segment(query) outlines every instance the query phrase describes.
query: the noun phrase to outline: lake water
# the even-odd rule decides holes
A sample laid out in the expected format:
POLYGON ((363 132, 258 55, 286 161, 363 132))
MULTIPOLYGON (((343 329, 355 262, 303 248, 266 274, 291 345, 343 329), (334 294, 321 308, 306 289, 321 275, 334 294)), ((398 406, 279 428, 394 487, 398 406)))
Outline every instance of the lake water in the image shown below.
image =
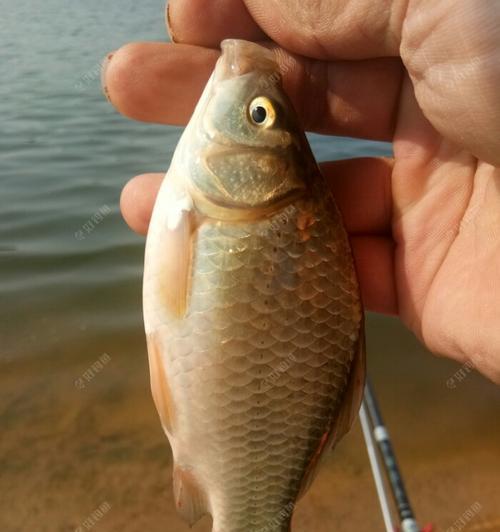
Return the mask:
MULTIPOLYGON (((99 62, 106 53, 131 40, 166 40, 162 0, 69 3, 62 0, 0 0, 0 124, 0 532, 63 531, 180 532, 187 529, 174 514, 170 483, 170 453, 150 397, 146 353, 141 320, 141 280, 144 239, 130 232, 118 213, 119 194, 127 179, 137 173, 166 170, 181 129, 131 122, 119 116, 100 94, 99 62)), ((451 385, 457 364, 429 355, 395 319, 367 316, 369 368, 405 474, 418 516, 446 530, 475 504, 469 530, 500 530, 498 503, 500 496, 500 427, 498 421, 500 398, 497 388, 473 372, 451 385)), ((358 425, 328 461, 327 467, 297 511, 296 532, 369 531, 383 529, 358 425)), ((312 145, 319 160, 390 153, 389 145, 313 136, 312 145)), ((209 531, 208 523, 201 523, 194 530, 209 531)))

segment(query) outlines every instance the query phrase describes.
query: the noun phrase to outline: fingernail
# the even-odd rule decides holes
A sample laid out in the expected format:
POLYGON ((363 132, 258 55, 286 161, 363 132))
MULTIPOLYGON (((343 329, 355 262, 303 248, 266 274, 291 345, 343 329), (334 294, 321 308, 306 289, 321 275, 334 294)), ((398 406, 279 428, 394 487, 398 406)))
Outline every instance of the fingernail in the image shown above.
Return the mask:
POLYGON ((166 24, 168 33, 173 44, 174 42, 175 44, 175 38, 172 27, 170 13, 170 5, 168 2, 166 10, 166 24))
POLYGON ((109 92, 106 85, 106 73, 110 63, 114 55, 114 52, 109 52, 102 61, 101 66, 101 85, 102 91, 108 101, 112 104, 109 92))

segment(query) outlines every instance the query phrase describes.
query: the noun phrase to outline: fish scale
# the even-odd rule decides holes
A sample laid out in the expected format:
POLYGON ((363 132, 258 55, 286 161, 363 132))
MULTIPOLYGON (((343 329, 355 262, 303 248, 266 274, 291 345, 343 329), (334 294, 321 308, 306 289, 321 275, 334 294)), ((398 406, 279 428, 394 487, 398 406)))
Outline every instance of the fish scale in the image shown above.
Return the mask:
MULTIPOLYGON (((202 191, 186 188, 190 176, 196 176, 196 186, 203 186, 203 166, 206 135, 191 135, 190 129, 206 121, 204 95, 183 138, 156 203, 148 235, 144 280, 144 309, 153 396, 173 451, 175 499, 178 509, 191 525, 207 512, 213 517, 213 532, 288 532, 295 503, 308 487, 322 457, 349 427, 358 406, 363 372, 363 351, 362 310, 350 247, 339 214, 316 167, 304 164, 308 185, 297 184, 297 167, 289 178, 271 173, 268 179, 282 179, 275 191, 298 186, 301 194, 261 216, 241 214, 238 220, 229 219, 240 211, 213 203, 213 194, 220 189, 222 201, 227 201, 224 177, 227 163, 217 158, 218 151, 210 151, 221 174, 202 191), (193 138, 191 149, 196 157, 186 157, 186 147, 193 138)), ((238 192, 238 198, 245 197, 244 186, 252 187, 252 209, 261 197, 272 198, 273 186, 256 173, 238 192)), ((248 43, 233 45, 249 57, 258 56, 258 65, 269 66, 259 46, 248 43)), ((245 175, 245 165, 239 165, 236 173, 230 173, 231 188, 245 175)), ((262 168, 272 167, 272 153, 266 147, 266 163, 262 168)), ((297 158, 295 151, 290 155, 281 147, 277 156, 297 158)), ((298 132, 296 144, 306 141, 298 132)), ((224 68, 224 55, 216 70, 224 68)), ((277 168, 290 167, 281 160, 277 168)), ((236 98, 234 88, 227 93, 236 98)), ((250 145, 258 145, 258 137, 250 145)))
MULTIPOLYGON (((185 391, 186 396, 177 398, 177 414, 183 420, 174 436, 179 441, 174 450, 175 461, 198 471, 199 482, 210 494, 210 506, 217 519, 216 530, 250 532, 267 526, 278 513, 298 496, 305 469, 342 397, 359 332, 360 309, 355 300, 356 282, 345 256, 332 253, 331 242, 339 239, 334 230, 338 224, 329 209, 310 229, 309 239, 294 246, 292 257, 288 252, 290 239, 278 237, 273 227, 273 219, 242 227, 208 224, 200 229, 196 241, 189 311, 181 325, 174 319, 169 324, 169 343, 163 360, 171 388, 185 391), (240 280, 252 287, 250 301, 243 303, 234 298, 234 287, 220 282, 226 272, 234 272, 233 258, 237 262, 240 280), (272 274, 266 274, 275 290, 262 289, 262 265, 244 259, 258 250, 280 259, 272 262, 272 274), (342 313, 340 321, 316 322, 316 315, 342 296, 352 315, 342 313), (271 391, 262 391, 262 386, 283 361, 287 370, 279 372, 271 391), (268 309, 266 316, 273 325, 271 330, 256 326, 254 316, 261 316, 262 309, 268 309), (198 453, 191 452, 189 435, 195 431, 204 442, 198 453), (283 271, 294 270, 292 292, 288 286, 279 286, 283 271), (246 234, 245 247, 237 256, 226 254, 232 246, 241 245, 241 233, 246 234), (325 261, 335 275, 323 275, 315 266, 325 261), (218 467, 203 474, 206 464, 218 463, 218 467), (242 485, 241 479, 253 476, 256 480, 242 485), (196 355, 196 346, 204 346, 202 357, 196 355), (186 358, 196 359, 196 364, 184 365, 186 358), (254 511, 248 501, 260 501, 254 511), (285 415, 283 409, 284 400, 291 414, 285 415), (321 342, 315 339, 320 328, 321 342), (280 253, 268 254, 274 247, 280 253), (188 342, 185 336, 186 327, 189 331, 188 342), (287 314, 289 323, 282 323, 287 314)), ((291 209, 286 226, 280 225, 280 234, 297 235, 296 226, 299 211, 291 209)))

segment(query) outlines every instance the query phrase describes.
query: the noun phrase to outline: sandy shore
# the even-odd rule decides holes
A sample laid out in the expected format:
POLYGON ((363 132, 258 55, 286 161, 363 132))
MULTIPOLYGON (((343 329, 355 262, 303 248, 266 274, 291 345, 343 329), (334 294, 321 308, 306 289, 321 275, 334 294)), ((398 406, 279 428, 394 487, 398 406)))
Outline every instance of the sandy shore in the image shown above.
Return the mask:
MULTIPOLYGON (((170 454, 149 394, 147 364, 140 337, 104 346, 110 360, 82 386, 79 379, 98 357, 96 348, 87 349, 76 365, 72 357, 57 353, 38 362, 3 361, 0 374, 0 532, 56 532, 92 530, 106 532, 184 532, 189 530, 176 515, 172 499, 170 454)), ((472 373, 453 390, 446 384, 456 365, 424 355, 416 343, 407 346, 403 365, 397 347, 398 337, 389 339, 381 332, 371 344, 370 370, 394 441, 416 511, 422 522, 433 522, 439 530, 456 532, 450 527, 473 505, 481 505, 464 530, 500 530, 500 426, 498 419, 500 396, 497 388, 472 373)), ((379 509, 359 426, 355 427, 331 456, 309 494, 297 507, 293 532, 363 532, 383 530, 379 509)), ((194 527, 195 532, 210 532, 210 522, 203 522, 194 527)))

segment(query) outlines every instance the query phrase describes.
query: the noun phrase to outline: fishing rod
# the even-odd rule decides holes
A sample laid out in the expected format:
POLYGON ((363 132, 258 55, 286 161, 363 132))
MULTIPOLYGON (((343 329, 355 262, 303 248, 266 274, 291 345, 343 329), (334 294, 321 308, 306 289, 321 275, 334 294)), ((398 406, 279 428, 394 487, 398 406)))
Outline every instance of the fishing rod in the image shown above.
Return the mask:
POLYGON ((379 407, 375 397, 371 383, 367 380, 360 412, 360 420, 380 504, 385 525, 387 532, 393 532, 397 529, 394 524, 387 491, 382 472, 381 459, 390 488, 393 500, 396 506, 399 519, 400 532, 431 532, 432 527, 428 526, 421 530, 418 525, 408 497, 402 476, 388 431, 383 421, 379 407))
POLYGON ((391 512, 388 494, 386 493, 382 469, 377 451, 376 443, 372 433, 370 422, 364 400, 363 400, 359 414, 362 429, 368 454, 373 476, 385 526, 387 531, 394 531, 394 524, 391 512))

